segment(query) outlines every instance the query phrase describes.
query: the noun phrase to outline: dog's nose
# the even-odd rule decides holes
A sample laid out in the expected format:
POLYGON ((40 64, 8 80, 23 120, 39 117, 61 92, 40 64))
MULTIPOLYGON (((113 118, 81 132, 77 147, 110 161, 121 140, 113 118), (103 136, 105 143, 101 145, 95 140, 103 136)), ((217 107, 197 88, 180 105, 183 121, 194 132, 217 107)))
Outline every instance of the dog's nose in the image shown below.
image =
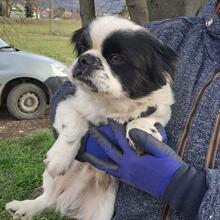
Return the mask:
POLYGON ((92 74, 96 71, 102 69, 103 69, 102 63, 100 58, 93 56, 95 55, 89 54, 84 54, 80 56, 79 56, 76 64, 72 72, 73 73, 73 77, 80 77, 87 76, 92 74))
POLYGON ((77 64, 73 70, 73 77, 77 77, 85 75, 85 73, 88 71, 86 71, 90 65, 91 63, 89 57, 86 55, 82 55, 78 58, 77 63, 77 64))
POLYGON ((81 55, 78 59, 78 63, 83 67, 89 66, 90 65, 94 65, 94 61, 91 57, 90 55, 86 54, 85 55, 81 55))

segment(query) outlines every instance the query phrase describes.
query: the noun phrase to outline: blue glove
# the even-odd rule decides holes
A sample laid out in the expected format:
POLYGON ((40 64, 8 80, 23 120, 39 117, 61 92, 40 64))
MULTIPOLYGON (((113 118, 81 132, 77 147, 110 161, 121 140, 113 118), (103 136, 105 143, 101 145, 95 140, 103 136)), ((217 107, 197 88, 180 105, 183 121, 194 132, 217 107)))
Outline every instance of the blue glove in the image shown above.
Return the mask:
MULTIPOLYGON (((154 148, 154 140, 156 141, 150 134, 147 140, 146 137, 146 133, 137 129, 133 129, 130 134, 130 136, 136 145, 147 153, 141 156, 136 154, 127 141, 124 135, 126 131, 124 127, 110 120, 110 126, 105 125, 98 129, 94 126, 90 126, 90 130, 91 136, 85 146, 85 151, 87 152, 84 156, 85 160, 90 162, 98 168, 118 178, 123 182, 149 193, 155 196, 159 196, 163 195, 164 191, 168 184, 172 176, 182 164, 182 160, 178 161, 159 149, 154 148), (104 161, 100 161, 101 158, 104 161)), ((164 131, 163 133, 164 137, 166 137, 164 131)))
MULTIPOLYGON (((98 144, 92 136, 91 136, 89 132, 83 137, 81 144, 81 147, 76 158, 78 160, 82 162, 85 162, 84 158, 83 160, 84 154, 86 152, 98 157, 99 158, 106 161, 111 161, 111 159, 105 152, 103 148, 99 146, 99 142, 98 144)), ((117 141, 115 138, 111 128, 108 124, 103 124, 105 125, 102 125, 98 128, 99 130, 102 134, 103 135, 117 145, 117 141)), ((164 143, 167 143, 167 138, 165 129, 158 123, 155 126, 160 133, 162 137, 164 143)), ((124 130, 126 126, 124 124, 124 130)), ((92 124, 89 125, 93 126, 92 124)))
POLYGON ((206 180, 204 172, 200 172, 187 164, 167 145, 159 141, 145 132, 139 129, 132 129, 129 134, 134 144, 146 152, 145 154, 140 156, 132 149, 125 137, 125 128, 121 125, 110 120, 109 125, 112 131, 108 130, 108 134, 112 132, 113 136, 109 138, 105 135, 95 126, 91 125, 89 130, 92 137, 96 143, 96 146, 103 149, 108 156, 108 160, 104 160, 93 153, 85 152, 83 156, 84 160, 96 167, 116 177, 121 181, 149 193, 154 196, 161 198, 173 208, 177 210, 187 212, 194 216, 196 215, 203 197, 206 191, 206 180))
MULTIPOLYGON (((99 146, 99 142, 98 144, 95 139, 91 136, 89 132, 82 138, 81 147, 76 158, 78 160, 82 162, 85 162, 84 158, 84 154, 87 153, 89 153, 105 161, 111 161, 111 159, 105 152, 103 148, 99 146)), ((112 131, 110 126, 106 124, 102 125, 98 128, 99 130, 102 134, 103 135, 110 140, 115 144, 117 143, 114 137, 114 135, 112 131)))

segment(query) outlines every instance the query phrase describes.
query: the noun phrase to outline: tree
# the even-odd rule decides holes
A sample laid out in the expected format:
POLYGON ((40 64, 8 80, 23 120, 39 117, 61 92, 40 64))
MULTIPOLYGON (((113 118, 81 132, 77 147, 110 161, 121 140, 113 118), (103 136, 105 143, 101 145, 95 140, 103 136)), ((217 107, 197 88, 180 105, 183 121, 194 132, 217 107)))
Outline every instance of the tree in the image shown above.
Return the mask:
POLYGON ((201 1, 195 0, 165 0, 167 1, 161 0, 147 0, 148 7, 149 11, 149 15, 150 21, 156 20, 160 20, 170 18, 175 18, 181 16, 196 16, 200 14, 201 12, 202 7, 209 1, 207 0, 199 0, 201 1))
POLYGON ((126 0, 126 2, 130 16, 131 20, 140 25, 143 25, 149 21, 149 15, 148 11, 147 2, 146 0, 126 0))
POLYGON ((55 9, 54 10, 54 14, 53 12, 54 16, 53 14, 54 18, 62 18, 63 17, 65 12, 65 8, 60 7, 55 9))
POLYGON ((0 5, 0 16, 3 16, 3 5, 1 0, 0 5))
POLYGON ((27 19, 29 17, 33 17, 33 6, 31 1, 29 0, 30 1, 27 0, 25 6, 25 12, 27 19))
MULTIPOLYGON (((174 18, 182 16, 196 16, 200 15, 202 7, 207 4, 208 0, 126 0, 126 4, 128 9, 131 20, 135 22, 140 25, 143 25, 149 21, 166 19, 169 18, 174 18)), ((83 26, 87 25, 91 20, 95 18, 95 7, 94 0, 79 0, 80 4, 80 13, 82 21, 83 26)), ((113 2, 118 0, 109 0, 113 2)))
POLYGON ((95 5, 94 0, 79 0, 80 6, 80 13, 82 24, 82 26, 85 26, 95 18, 95 5))
MULTIPOLYGON (((38 0, 32 0, 32 6, 34 7, 36 15, 36 19, 40 18, 39 17, 39 13, 40 1, 38 0)), ((32 7, 32 9, 33 9, 33 8, 32 7)))
MULTIPOLYGON (((149 19, 146 0, 126 0, 127 5, 130 16, 133 21, 141 25, 145 24, 148 20, 149 19)), ((82 26, 85 26, 95 18, 95 7, 94 0, 79 0, 80 6, 80 14, 82 22, 82 26)), ((115 0, 110 0, 113 1, 115 0)))
POLYGON ((207 4, 209 0, 199 0, 201 1, 195 0, 185 0, 185 6, 186 4, 185 11, 185 16, 197 16, 201 14, 203 6, 207 4))
POLYGON ((120 16, 124 18, 127 18, 128 20, 129 14, 128 9, 126 4, 123 4, 123 6, 120 12, 119 13, 120 16))
POLYGON ((6 13, 5 14, 6 17, 10 17, 11 12, 12 4, 11 0, 5 0, 5 10, 2 10, 6 13))

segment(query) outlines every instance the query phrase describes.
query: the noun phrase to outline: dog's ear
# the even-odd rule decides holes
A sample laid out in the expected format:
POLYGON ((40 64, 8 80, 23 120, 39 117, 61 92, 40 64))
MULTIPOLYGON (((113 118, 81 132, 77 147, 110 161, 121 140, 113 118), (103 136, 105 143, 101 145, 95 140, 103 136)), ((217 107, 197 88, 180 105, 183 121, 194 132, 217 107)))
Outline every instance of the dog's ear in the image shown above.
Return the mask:
POLYGON ((85 52, 85 51, 89 49, 90 46, 90 42, 89 38, 90 40, 88 29, 87 31, 88 27, 86 25, 85 27, 81 28, 74 32, 72 36, 70 42, 71 40, 71 44, 73 44, 78 56, 85 52))
POLYGON ((177 63, 178 58, 177 54, 169 47, 159 42, 153 46, 155 51, 153 63, 154 64, 154 68, 158 70, 160 72, 162 72, 166 79, 167 80, 172 80, 174 79, 175 65, 176 61, 177 63))
POLYGON ((141 53, 143 57, 141 59, 145 66, 146 66, 148 75, 153 83, 158 86, 162 86, 166 84, 168 81, 172 81, 174 77, 175 68, 175 64, 178 58, 175 52, 170 48, 162 43, 148 32, 146 31, 138 31, 135 35, 137 40, 134 44, 135 48, 140 48, 135 50, 139 50, 139 58, 141 53))
POLYGON ((159 86, 165 85, 168 82, 173 81, 175 69, 175 64, 178 59, 177 55, 176 54, 172 49, 167 46, 163 44, 149 33, 150 32, 142 32, 141 34, 142 42, 143 46, 142 46, 145 59, 145 64, 147 67, 147 71, 153 83, 159 86))
MULTIPOLYGON (((126 52, 126 56, 133 57, 133 61, 135 65, 140 69, 144 68, 146 74, 150 81, 155 85, 159 87, 165 85, 168 81, 172 81, 174 77, 175 67, 175 63, 177 60, 177 56, 175 52, 170 48, 162 43, 146 30, 140 30, 135 32, 127 32, 126 35, 123 35, 124 41, 121 40, 124 45, 127 44, 124 48, 128 48, 126 52)), ((119 39, 120 34, 117 35, 119 39)))

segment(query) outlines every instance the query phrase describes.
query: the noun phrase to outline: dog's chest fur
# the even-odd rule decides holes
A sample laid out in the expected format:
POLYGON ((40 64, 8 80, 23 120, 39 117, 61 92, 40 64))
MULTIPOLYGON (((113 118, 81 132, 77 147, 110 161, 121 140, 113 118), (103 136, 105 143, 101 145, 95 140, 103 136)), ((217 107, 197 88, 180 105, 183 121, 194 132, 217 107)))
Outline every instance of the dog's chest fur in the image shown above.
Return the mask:
MULTIPOLYGON (((97 125, 106 122, 108 118, 110 118, 122 123, 139 118, 143 112, 147 111, 149 107, 153 107, 157 108, 157 113, 162 108, 160 107, 168 105, 168 112, 162 112, 165 114, 170 115, 170 105, 174 102, 171 90, 169 85, 167 85, 148 96, 137 100, 133 100, 129 98, 117 99, 113 98, 100 94, 94 94, 83 89, 78 86, 74 94, 70 96, 59 104, 56 115, 60 119, 55 121, 55 128, 61 128, 68 125, 71 126, 71 115, 73 111, 77 111, 81 117, 88 121, 97 125)), ((160 123, 164 124, 163 121, 160 123)))
MULTIPOLYGON (((58 104, 54 126, 60 135, 57 141, 48 153, 48 158, 55 159, 57 161, 61 161, 60 166, 73 159, 76 155, 81 145, 81 138, 85 135, 88 130, 88 122, 98 125, 107 122, 108 117, 121 123, 128 122, 126 128, 126 136, 132 146, 133 145, 132 141, 129 137, 129 130, 135 128, 139 128, 151 134, 158 139, 162 140, 159 132, 151 132, 155 129, 154 124, 158 122, 165 126, 170 117, 171 113, 170 107, 174 101, 171 89, 169 83, 156 91, 145 97, 135 100, 128 98, 113 98, 100 94, 94 94, 80 87, 76 87, 76 91, 74 95, 69 96, 63 101, 58 104), (156 107, 156 111, 147 117, 140 117, 141 113, 145 112, 151 106, 156 107)), ((96 196, 101 196, 105 199, 108 194, 107 208, 112 211, 114 206, 114 202, 117 190, 117 181, 112 177, 84 163, 79 163, 75 161, 72 164, 66 176, 74 176, 78 180, 71 183, 71 193, 68 193, 68 190, 62 188, 58 191, 67 192, 65 195, 67 200, 71 200, 73 196, 70 195, 74 194, 81 195, 86 191, 95 192, 96 196), (82 177, 81 170, 85 170, 82 177), (77 183, 82 185, 76 187, 77 183)), ((59 211, 69 216, 73 216, 84 215, 83 219, 91 219, 88 210, 91 210, 85 201, 90 201, 95 196, 88 196, 83 200, 71 205, 71 209, 67 209, 65 203, 61 202, 56 203, 59 211), (85 211, 76 212, 72 210, 78 210, 81 206, 85 211)), ((65 164, 64 169, 69 166, 69 164, 65 164)), ((53 176, 53 170, 48 170, 53 176)), ((76 196, 75 198, 76 202, 80 196, 76 196)), ((109 219, 109 217, 105 217, 105 219, 109 219)))

